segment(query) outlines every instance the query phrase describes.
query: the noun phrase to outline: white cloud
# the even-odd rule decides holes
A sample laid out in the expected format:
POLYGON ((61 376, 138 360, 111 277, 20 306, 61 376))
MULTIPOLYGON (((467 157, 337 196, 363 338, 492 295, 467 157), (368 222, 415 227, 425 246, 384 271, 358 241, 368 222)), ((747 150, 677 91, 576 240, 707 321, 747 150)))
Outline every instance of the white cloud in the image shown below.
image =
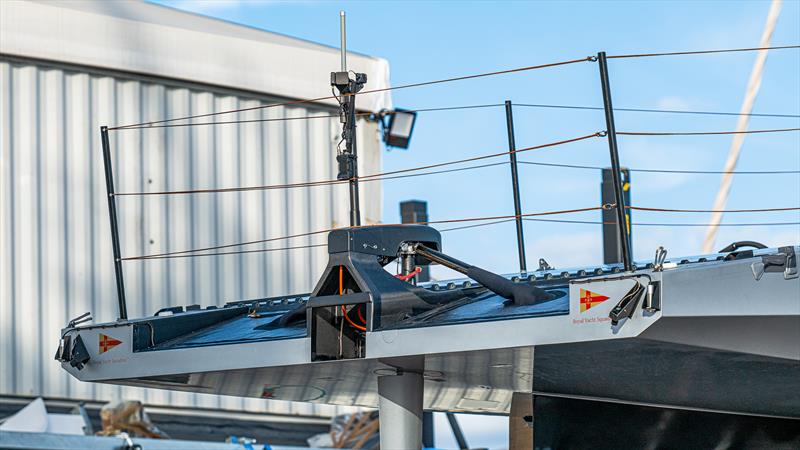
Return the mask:
POLYGON ((667 96, 660 98, 657 102, 657 107, 660 109, 683 110, 688 110, 692 108, 689 101, 683 98, 674 96, 667 96))

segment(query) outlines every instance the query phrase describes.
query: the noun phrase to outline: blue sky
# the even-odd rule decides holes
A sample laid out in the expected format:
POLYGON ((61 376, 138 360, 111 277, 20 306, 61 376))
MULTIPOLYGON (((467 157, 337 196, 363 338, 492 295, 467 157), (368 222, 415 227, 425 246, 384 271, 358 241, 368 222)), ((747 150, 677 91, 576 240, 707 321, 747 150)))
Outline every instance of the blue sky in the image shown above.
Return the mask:
MULTIPOLYGON (((226 1, 162 1, 171 6, 330 45, 338 45, 338 10, 348 11, 348 49, 388 59, 394 85, 584 57, 602 50, 614 54, 758 46, 769 6, 767 1, 601 2, 288 2, 226 1)), ((615 107, 739 111, 755 53, 614 60, 610 62, 611 83, 615 107)), ((569 66, 397 91, 393 95, 395 106, 410 109, 503 102, 602 105, 596 63, 582 63, 569 66)), ((428 200, 431 219, 513 214, 508 166, 384 182, 384 222, 398 222, 398 201, 414 198, 428 200)), ((459 111, 420 113, 410 150, 384 152, 384 171, 502 151, 507 145, 502 107, 459 111)), ((732 137, 623 137, 619 139, 621 164, 635 168, 722 170, 732 137)), ((599 205, 599 172, 526 166, 520 168, 523 212, 533 212, 599 205)), ((527 222, 525 230, 529 267, 542 256, 557 267, 599 263, 602 259, 599 226, 527 222)), ((632 203, 640 206, 710 209, 719 185, 720 175, 632 174, 632 203)), ((516 139, 519 148, 591 133, 605 128, 602 112, 528 109, 515 108, 516 139)), ((514 227, 511 223, 448 233, 443 237, 446 252, 499 272, 516 270, 514 227)), ((782 50, 769 55, 754 112, 800 114, 800 50, 782 50)), ((800 205, 800 175, 744 176, 735 177, 728 208, 792 207, 800 205)), ((800 170, 800 132, 747 136, 743 148, 738 170, 800 170)), ((737 117, 625 113, 615 115, 618 131, 687 131, 734 130, 737 117)), ((634 257, 650 260, 656 247, 663 244, 673 256, 699 253, 706 228, 634 228, 634 257)), ((605 140, 596 139, 520 155, 520 160, 593 165, 608 164, 608 149, 605 140)), ((769 227, 722 228, 717 240, 718 249, 735 240, 756 240, 772 246, 800 243, 800 226, 769 227)), ((786 1, 771 44, 788 45, 800 43, 800 2, 786 1)), ((505 421, 473 419, 467 432, 472 446, 504 446, 505 421)), ((633 221, 707 223, 708 214, 634 213, 633 221)), ((726 215, 724 222, 798 222, 798 212, 726 215)), ((800 118, 752 118, 750 129, 800 127, 800 118)), ((568 217, 599 221, 598 211, 568 217)), ((440 432, 439 445, 454 446, 451 437, 440 432)))

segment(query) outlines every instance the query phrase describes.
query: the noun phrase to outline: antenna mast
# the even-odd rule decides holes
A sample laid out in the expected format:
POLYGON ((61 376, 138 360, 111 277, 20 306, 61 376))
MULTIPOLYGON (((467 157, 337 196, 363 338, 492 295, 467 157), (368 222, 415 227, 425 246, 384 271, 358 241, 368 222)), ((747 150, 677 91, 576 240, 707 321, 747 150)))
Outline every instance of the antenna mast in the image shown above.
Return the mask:
POLYGON ((337 72, 331 72, 331 86, 337 89, 340 94, 337 98, 340 106, 340 121, 342 125, 342 139, 337 147, 338 174, 336 179, 349 181, 350 213, 350 226, 360 226, 359 194, 357 164, 356 120, 355 99, 355 94, 362 90, 368 78, 365 73, 353 73, 354 79, 350 77, 350 73, 347 69, 346 56, 346 29, 345 12, 340 10, 341 71, 337 72), (341 142, 345 142, 345 147, 341 148, 341 142))

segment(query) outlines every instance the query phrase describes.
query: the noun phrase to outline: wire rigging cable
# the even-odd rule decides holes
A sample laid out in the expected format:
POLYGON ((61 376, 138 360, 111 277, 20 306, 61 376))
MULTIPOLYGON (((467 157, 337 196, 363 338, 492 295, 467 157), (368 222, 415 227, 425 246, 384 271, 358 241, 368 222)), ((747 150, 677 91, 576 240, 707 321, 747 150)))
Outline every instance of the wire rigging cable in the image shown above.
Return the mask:
MULTIPOLYGON (((603 136, 603 131, 578 137, 519 149, 512 151, 507 151, 439 163, 360 176, 354 179, 361 181, 376 181, 380 180, 402 178, 395 175, 423 170, 476 161, 508 155, 512 153, 519 153, 551 147, 603 136)), ((220 188, 188 190, 117 193, 113 195, 117 196, 173 195, 184 194, 234 192, 281 189, 349 183, 350 180, 329 179, 331 180, 324 180, 286 184, 254 186, 244 187, 220 188)), ((507 162, 492 164, 451 170, 404 176, 406 177, 473 169, 494 165, 507 164, 507 162)))
MULTIPOLYGON (((480 78, 566 65, 582 62, 595 61, 597 57, 589 56, 589 57, 510 69, 454 77, 369 90, 360 91, 358 95, 403 89, 480 78)), ((336 99, 334 95, 307 99, 293 100, 289 101, 223 111, 185 116, 109 127, 109 131, 133 128, 142 128, 180 121, 195 119, 283 106, 288 106, 336 99)), ((686 55, 706 54, 770 50, 793 49, 800 48, 797 44, 789 46, 780 46, 766 47, 674 52, 637 54, 615 55, 608 56, 609 59, 650 57, 663 56, 686 55)))
POLYGON ((716 131, 694 132, 625 132, 619 131, 615 134, 620 135, 643 136, 680 136, 703 135, 721 135, 744 134, 776 133, 781 132, 789 132, 800 131, 800 128, 787 128, 783 129, 770 129, 754 130, 732 131, 716 131))
MULTIPOLYGON (((645 169, 627 168, 629 172, 652 173, 665 173, 688 174, 727 174, 750 175, 766 175, 789 174, 800 174, 800 170, 781 170, 759 171, 720 171, 698 170, 662 169, 645 169)), ((578 169, 599 170, 605 169, 607 167, 599 166, 579 165, 525 161, 518 161, 519 164, 533 165, 538 166, 554 167, 578 169)))
MULTIPOLYGON (((130 130, 201 126, 260 123, 321 119, 338 119, 340 115, 330 115, 310 115, 294 117, 281 117, 254 119, 245 119, 188 123, 170 123, 154 125, 145 125, 127 126, 118 130, 130 130)), ((636 108, 614 108, 615 112, 665 113, 670 114, 740 116, 775 118, 800 118, 800 114, 749 113, 710 111, 679 110, 636 108)), ((504 107, 503 103, 485 104, 408 109, 403 112, 414 112, 418 113, 490 108, 497 107, 504 107)), ((513 106, 553 109, 588 110, 604 111, 604 107, 592 106, 520 103, 513 103, 513 106)), ((368 117, 374 114, 370 112, 355 113, 357 117, 368 117)))
MULTIPOLYGON (((525 218, 522 220, 529 221, 543 222, 564 223, 585 224, 598 225, 616 225, 616 222, 591 221, 571 220, 525 218)), ((660 223, 634 222, 632 226, 674 227, 707 227, 709 223, 660 223)), ((758 223, 736 223, 720 224, 720 226, 735 227, 758 226, 781 226, 800 225, 800 222, 760 222, 758 223)))
MULTIPOLYGON (((614 107, 613 112, 629 112, 652 113, 682 114, 699 115, 741 116, 777 118, 800 118, 800 114, 751 113, 728 112, 714 111, 680 110, 664 109, 632 108, 624 108, 614 107)), ((604 111, 604 107, 594 106, 570 105, 542 104, 520 103, 513 103, 514 106, 549 109, 591 110, 604 111)), ((499 104, 496 106, 504 106, 499 104)))
POLYGON ((612 55, 607 56, 608 59, 638 58, 647 57, 673 56, 686 55, 713 54, 721 53, 744 52, 770 50, 796 49, 800 48, 800 45, 786 45, 784 46, 756 47, 752 48, 717 49, 713 50, 687 51, 672 52, 652 53, 634 54, 612 55))
POLYGON ((645 207, 625 205, 625 209, 656 212, 685 213, 749 213, 772 212, 795 211, 800 211, 800 207, 785 207, 769 208, 747 209, 727 209, 723 210, 715 209, 708 210, 698 209, 673 209, 665 208, 645 207))
MULTIPOLYGON (((359 91, 358 95, 382 92, 451 82, 527 71, 591 61, 594 57, 588 57, 577 59, 522 67, 511 69, 467 75, 422 82, 413 83, 383 88, 359 91)), ((297 100, 223 111, 186 116, 174 118, 109 127, 108 131, 137 127, 150 126, 178 121, 208 117, 283 106, 288 106, 322 101, 336 99, 335 95, 298 100, 297 100)), ((356 94, 343 94, 347 96, 356 94)))
MULTIPOLYGON (((501 223, 506 220, 512 220, 518 217, 525 219, 526 218, 566 214, 600 210, 616 207, 612 203, 600 206, 541 212, 511 215, 451 219, 406 223, 393 225, 407 225, 422 224, 427 225, 484 221, 497 221, 493 223, 501 223)), ((155 259, 175 255, 199 256, 194 253, 256 244, 305 237, 334 231, 336 227, 327 229, 272 238, 186 250, 121 258, 122 261, 155 259)), ((688 213, 704 213, 713 212, 736 213, 773 212, 786 211, 800 211, 800 207, 767 208, 755 209, 742 209, 721 211, 715 210, 675 209, 646 207, 626 206, 626 208, 636 210, 659 212, 688 213)), ((368 228, 374 225, 367 225, 353 228, 368 228)), ((253 250, 257 252, 263 250, 253 250)), ((227 254, 237 254, 232 252, 227 254)))
MULTIPOLYGON (((338 228, 330 228, 321 230, 278 237, 244 242, 231 244, 227 244, 202 248, 138 256, 121 258, 122 261, 131 260, 152 259, 156 257, 201 252, 256 244, 304 237, 331 232, 338 228)), ((504 219, 513 219, 518 216, 512 215, 507 215, 505 216, 500 216, 478 217, 417 222, 398 224, 393 225, 435 224, 458 223, 480 221, 504 219)), ((603 208, 602 206, 550 211, 523 214, 519 217, 532 217, 565 214, 599 210, 603 208)), ((368 228, 373 225, 350 227, 351 228, 368 228)))

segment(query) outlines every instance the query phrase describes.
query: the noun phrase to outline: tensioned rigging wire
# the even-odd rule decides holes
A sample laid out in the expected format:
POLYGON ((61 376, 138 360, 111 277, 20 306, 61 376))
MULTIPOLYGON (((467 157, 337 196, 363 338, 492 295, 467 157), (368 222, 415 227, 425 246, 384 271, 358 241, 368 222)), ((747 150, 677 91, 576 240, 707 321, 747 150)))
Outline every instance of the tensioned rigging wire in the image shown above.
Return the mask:
MULTIPOLYGON (((525 221, 577 224, 608 225, 616 225, 616 222, 589 221, 585 220, 555 219, 529 218, 522 218, 525 221)), ((704 223, 660 223, 634 222, 632 226, 676 227, 706 227, 710 224, 704 223)), ((777 226, 800 225, 800 222, 761 222, 759 223, 734 223, 720 224, 720 226, 736 227, 751 226, 777 226)), ((516 219, 507 219, 498 221, 439 230, 441 232, 455 231, 460 230, 494 225, 513 221, 516 219)))
MULTIPOLYGON (((354 178, 359 181, 375 181, 385 179, 401 178, 400 176, 388 177, 398 174, 430 169, 508 155, 512 153, 519 153, 571 143, 597 137, 604 136, 604 131, 578 137, 519 149, 512 151, 507 151, 433 164, 366 175, 354 178)), ((348 183, 350 180, 340 180, 324 180, 286 184, 241 187, 167 191, 117 193, 114 196, 174 195, 181 194, 210 193, 235 192, 280 189, 348 183)), ((477 168, 486 166, 474 166, 470 168, 477 168)), ((469 168, 463 168, 459 170, 469 170, 469 168)), ((437 172, 429 172, 432 174, 437 172)))
POLYGON ((694 132, 621 132, 619 131, 615 134, 620 135, 643 136, 680 136, 703 135, 720 135, 743 134, 771 133, 784 132, 800 131, 800 128, 786 128, 784 129, 768 129, 756 130, 734 131, 716 131, 694 132))
MULTIPOLYGON (((764 175, 787 174, 800 174, 800 170, 783 170, 761 171, 714 171, 692 170, 653 169, 643 169, 627 168, 629 172, 652 173, 664 173, 687 174, 727 174, 750 175, 764 175)), ((566 164, 550 163, 527 161, 518 161, 519 164, 577 169, 600 170, 607 168, 602 166, 595 166, 566 164)))
MULTIPOLYGON (((616 222, 591 221, 583 220, 559 219, 527 218, 521 219, 527 221, 578 224, 609 225, 616 225, 616 222)), ((632 226, 677 227, 706 227, 710 224, 704 223, 662 223, 640 222, 633 222, 632 226)), ((732 223, 720 224, 720 226, 734 227, 741 226, 777 226, 800 225, 800 222, 759 222, 757 223, 732 223)), ((503 223, 511 222, 515 220, 514 218, 479 224, 450 228, 439 230, 441 232, 455 231, 460 230, 488 226, 503 223)))
MULTIPOLYGON (((593 211, 613 208, 614 204, 607 204, 602 206, 550 211, 517 215, 512 215, 481 217, 415 222, 403 224, 393 224, 398 225, 457 223, 480 221, 495 221, 507 219, 525 218, 593 211)), ((194 249, 131 257, 121 258, 122 261, 152 259, 160 257, 191 253, 263 243, 309 236, 334 231, 335 227, 322 230, 266 239, 230 244, 194 249)), ((647 211, 685 213, 706 213, 710 212, 741 213, 788 211, 799 211, 800 207, 772 208, 727 210, 722 211, 685 209, 674 209, 645 207, 625 206, 629 209, 647 211)), ((368 228, 375 225, 368 225, 353 228, 368 228)))
MULTIPOLYGON (((123 261, 130 260, 151 259, 155 257, 191 253, 256 244, 303 237, 331 232, 337 228, 327 229, 272 238, 202 248, 177 251, 131 257, 119 258, 123 261)), ((496 216, 453 219, 449 219, 433 221, 415 222, 403 224, 393 224, 395 225, 432 224, 457 223, 516 218, 515 214, 508 216, 496 216)), ((590 207, 522 214, 518 217, 531 217, 575 213, 602 209, 602 206, 590 207)), ((349 227, 352 228, 368 228, 374 225, 365 225, 367 226, 349 227)))
MULTIPOLYGON (((240 124, 268 122, 275 122, 301 120, 307 120, 325 118, 340 118, 338 114, 332 115, 310 115, 294 117, 283 117, 260 119, 247 119, 192 123, 188 123, 152 125, 131 125, 117 130, 129 130, 159 128, 188 127, 196 126, 215 125, 240 124)), ((431 112, 498 107, 504 106, 504 104, 481 104, 479 105, 472 105, 441 107, 410 109, 404 109, 403 112, 412 112, 416 113, 425 112, 431 112)), ((361 112, 354 115, 357 117, 367 117, 375 115, 371 112, 361 112)))
MULTIPOLYGON (((117 196, 136 196, 159 195, 169 195, 203 193, 218 193, 233 192, 254 191, 308 187, 333 185, 350 183, 348 179, 344 180, 325 180, 313 182, 303 182, 290 184, 259 186, 236 188, 206 189, 195 190, 131 193, 119 193, 113 195, 117 196)), ((464 171, 490 167, 509 164, 508 160, 503 162, 476 165, 458 168, 411 174, 392 176, 387 176, 363 179, 358 178, 362 182, 390 180, 438 174, 464 171)))
MULTIPOLYGON (((731 112, 709 111, 681 110, 661 109, 633 108, 624 108, 614 107, 613 112, 631 112, 654 113, 682 114, 699 115, 743 116, 754 117, 787 118, 800 118, 800 114, 784 114, 762 113, 743 113, 731 112)), ((604 107, 590 106, 566 105, 542 104, 518 103, 513 103, 513 106, 517 106, 534 108, 553 109, 591 110, 604 111, 604 107)))
MULTIPOLYGON (((234 255, 241 254, 258 253, 278 251, 284 251, 322 247, 328 247, 324 242, 319 244, 314 244, 295 246, 250 250, 243 250, 227 252, 208 253, 200 254, 190 254, 172 255, 156 256, 144 258, 139 258, 134 260, 146 260, 169 259, 194 257, 215 256, 234 255)), ((123 258, 123 260, 127 260, 127 258, 123 258)))
MULTIPOLYGON (((389 91, 464 80, 520 72, 591 61, 592 57, 584 58, 530 66, 504 70, 448 78, 423 82, 413 83, 384 88, 365 90, 358 93, 358 95, 389 91)), ((154 125, 192 119, 263 109, 281 106, 286 106, 323 101, 337 98, 335 95, 316 98, 290 101, 224 111, 173 118, 111 127, 107 128, 110 131, 134 127, 139 127, 149 125, 154 125)), ((352 96, 357 94, 345 94, 342 96, 352 96)))
MULTIPOLYGON (((589 221, 575 220, 570 220, 525 218, 522 220, 529 221, 544 222, 565 223, 603 225, 616 225, 616 222, 589 221)), ((675 227, 706 227, 710 224, 702 223, 659 223, 635 222, 631 224, 634 226, 675 227)), ((719 224, 719 226, 737 227, 750 226, 775 226, 800 225, 800 222, 767 222, 765 223, 733 223, 719 224)))
MULTIPOLYGON (((294 246, 251 250, 244 250, 228 252, 207 253, 199 254, 189 254, 175 255, 157 256, 140 259, 141 260, 167 259, 212 256, 220 256, 268 252, 315 248, 322 247, 327 247, 327 243, 317 243, 319 244, 314 244, 294 246)), ((451 228, 439 230, 441 233, 463 229, 478 227, 516 220, 512 218, 488 223, 451 228)))
POLYGON ((634 206, 626 205, 625 208, 626 209, 655 212, 686 213, 746 213, 771 212, 800 211, 800 207, 785 207, 769 208, 747 209, 704 210, 698 209, 679 209, 661 208, 634 206))
POLYGON ((509 218, 511 219, 506 219, 479 224, 469 225, 449 228, 438 230, 440 233, 445 232, 460 230, 480 227, 498 224, 503 223, 511 222, 516 220, 516 218, 509 218))
MULTIPOLYGON (((597 57, 591 56, 589 57, 558 62, 483 73, 415 83, 362 91, 357 95, 396 90, 464 80, 519 72, 565 65, 581 62, 594 61, 597 57)), ((317 98, 297 100, 217 112, 209 113, 124 125, 109 127, 108 131, 144 126, 150 126, 184 120, 262 109, 280 106, 286 106, 335 99, 336 97, 332 95, 317 98)), ((719 53, 785 49, 800 48, 800 46, 782 46, 750 48, 674 52, 618 55, 612 55, 607 58, 631 58, 661 56, 705 54, 719 53)), ((344 94, 348 96, 357 94, 344 94)))
MULTIPOLYGON (((257 119, 247 119, 191 123, 131 126, 125 127, 118 130, 132 130, 156 128, 190 127, 197 126, 258 123, 304 120, 327 118, 338 118, 339 114, 334 115, 310 115, 294 117, 284 117, 257 119)), ((800 114, 749 113, 709 111, 677 110, 635 108, 614 108, 615 112, 667 113, 674 114, 707 115, 740 116, 778 118, 800 118, 800 114)), ((402 111, 416 113, 488 108, 495 107, 504 107, 503 103, 485 104, 441 107, 408 109, 402 111)), ((594 110, 603 111, 604 107, 587 106, 520 103, 513 103, 514 106, 537 108, 568 109, 577 110, 594 110)), ((370 112, 355 113, 357 117, 367 117, 375 114, 370 112)))
MULTIPOLYGON (((225 252, 155 256, 135 259, 136 260, 149 260, 183 258, 210 256, 220 256, 246 254, 316 248, 328 246, 324 243, 314 244, 287 247, 225 252)), ((615 225, 616 222, 589 221, 581 220, 528 218, 522 218, 526 221, 561 223, 600 225, 615 225)), ((757 223, 729 223, 719 224, 719 226, 728 227, 769 226, 795 226, 800 225, 800 222, 759 222, 757 223)), ((675 227, 706 227, 710 224, 700 223, 658 223, 636 222, 632 226, 675 227)), ((503 223, 512 222, 516 218, 511 218, 479 224, 443 229, 439 230, 441 233, 487 226, 503 223)))
POLYGON ((686 55, 709 54, 722 53, 741 52, 770 50, 793 49, 800 49, 800 45, 788 45, 784 46, 759 47, 751 48, 745 48, 723 49, 712 50, 690 51, 668 52, 656 53, 634 54, 610 55, 606 57, 609 59, 636 58, 649 57, 671 56, 686 55))

